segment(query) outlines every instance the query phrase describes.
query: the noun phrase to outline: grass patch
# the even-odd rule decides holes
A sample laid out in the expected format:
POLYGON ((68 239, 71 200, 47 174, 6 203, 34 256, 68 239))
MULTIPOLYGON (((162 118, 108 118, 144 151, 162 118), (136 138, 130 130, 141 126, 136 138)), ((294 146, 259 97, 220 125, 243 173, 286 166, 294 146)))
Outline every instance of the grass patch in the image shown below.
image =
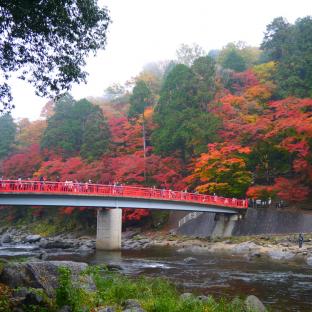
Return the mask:
POLYGON ((148 312, 236 312, 247 311, 242 299, 235 299, 231 301, 223 299, 217 301, 212 297, 208 297, 207 301, 200 301, 195 296, 183 300, 174 285, 165 279, 140 277, 136 278, 130 278, 124 275, 114 272, 110 272, 104 267, 89 267, 85 273, 92 276, 95 282, 97 290, 91 293, 86 292, 84 289, 75 287, 70 280, 70 271, 65 268, 60 268, 60 285, 57 291, 56 304, 58 308, 66 305, 70 306, 73 312, 79 312, 86 308, 88 312, 97 307, 114 306, 118 312, 124 309, 124 304, 127 299, 134 299, 138 300, 144 310, 148 312))

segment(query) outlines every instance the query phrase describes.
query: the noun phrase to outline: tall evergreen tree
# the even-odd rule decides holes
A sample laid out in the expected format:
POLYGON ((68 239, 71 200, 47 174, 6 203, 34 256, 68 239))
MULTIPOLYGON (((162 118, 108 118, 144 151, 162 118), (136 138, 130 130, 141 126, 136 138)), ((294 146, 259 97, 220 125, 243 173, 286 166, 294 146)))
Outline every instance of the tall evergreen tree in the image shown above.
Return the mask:
POLYGON ((139 115, 143 114, 145 108, 151 105, 152 103, 152 94, 150 90, 144 81, 140 80, 139 80, 133 89, 133 93, 130 97, 130 102, 129 117, 136 117, 139 115))
POLYGON ((48 120, 48 125, 43 136, 41 143, 41 148, 58 151, 59 150, 63 152, 63 157, 68 157, 77 154, 81 151, 83 156, 89 159, 97 158, 107 149, 109 132, 108 131, 107 123, 99 107, 94 105, 85 99, 76 102, 71 96, 67 94, 56 103, 55 108, 55 113, 48 120), (92 136, 92 134, 96 134, 97 142, 95 140, 92 136))
POLYGON ((0 116, 0 132, 1 136, 0 143, 0 159, 5 157, 8 156, 12 149, 13 144, 15 139, 16 131, 16 126, 11 115, 7 113, 2 116, 0 116))
POLYGON ((289 24, 286 20, 281 17, 274 19, 272 23, 267 26, 267 30, 261 46, 273 61, 277 62, 277 68, 275 78, 276 83, 277 81, 279 96, 284 97, 290 96, 305 97, 312 97, 312 17, 309 16, 298 20, 293 24, 289 24))
POLYGON ((152 136, 152 141, 156 151, 161 154, 168 155, 175 151, 179 151, 181 159, 185 161, 187 157, 192 155, 197 152, 201 152, 210 140, 215 137, 215 131, 219 121, 211 114, 207 113, 207 109, 202 107, 204 98, 202 92, 203 80, 198 78, 199 69, 195 61, 194 65, 197 73, 186 66, 181 64, 175 66, 169 73, 165 80, 161 91, 159 103, 156 108, 154 118, 158 126, 152 136))
POLYGON ((100 157, 104 153, 108 150, 109 140, 110 138, 108 125, 106 120, 100 108, 97 106, 97 110, 90 114, 85 122, 82 140, 81 152, 80 153, 82 157, 86 159, 91 161, 100 157))

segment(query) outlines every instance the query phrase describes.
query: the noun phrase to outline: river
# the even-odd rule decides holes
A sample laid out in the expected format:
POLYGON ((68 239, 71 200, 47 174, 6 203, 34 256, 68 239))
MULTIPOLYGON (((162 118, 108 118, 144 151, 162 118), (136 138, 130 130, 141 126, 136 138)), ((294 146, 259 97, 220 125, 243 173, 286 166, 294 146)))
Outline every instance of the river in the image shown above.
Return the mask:
MULTIPOLYGON (((163 277, 168 278, 178 287, 181 292, 192 292, 196 294, 212 295, 216 297, 222 297, 233 298, 237 296, 245 297, 251 294, 255 295, 269 307, 271 311, 281 311, 312 312, 312 267, 302 263, 286 263, 257 258, 250 260, 243 256, 236 255, 183 251, 170 247, 154 247, 149 249, 117 252, 98 251, 87 261, 91 264, 108 264, 121 266, 124 273, 130 276, 137 276, 142 275, 154 277, 163 277), (188 263, 184 260, 190 257, 194 258, 192 262, 188 263)), ((37 248, 27 245, 17 245, 0 247, 0 258, 31 257, 40 252, 37 248)), ((64 258, 61 260, 77 260, 79 259, 64 258)))
POLYGON ((246 297, 246 295, 254 294, 258 297, 273 311, 293 311, 312 312, 312 268, 306 265, 293 263, 289 264, 259 259, 250 261, 242 256, 236 256, 201 253, 180 252, 172 248, 158 247, 139 251, 107 252, 98 251, 90 263, 95 264, 107 263, 121 266, 125 274, 132 276, 140 275, 169 278, 183 292, 192 292, 196 294, 213 295, 217 297, 223 297, 232 298, 236 296, 246 297), (187 263, 183 260, 189 257, 197 258, 194 263, 187 263))

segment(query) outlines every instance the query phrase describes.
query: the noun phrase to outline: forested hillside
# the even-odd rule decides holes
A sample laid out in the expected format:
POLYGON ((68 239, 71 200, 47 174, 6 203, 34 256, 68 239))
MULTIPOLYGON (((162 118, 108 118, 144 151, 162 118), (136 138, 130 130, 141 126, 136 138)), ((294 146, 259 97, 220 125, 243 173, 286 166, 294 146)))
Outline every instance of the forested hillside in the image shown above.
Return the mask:
MULTIPOLYGON (((77 180, 82 182, 90 179, 95 183, 120 183, 130 185, 143 185, 221 195, 239 198, 251 197, 264 199, 275 198, 289 202, 301 202, 311 199, 312 180, 312 17, 307 17, 290 24, 282 18, 275 19, 267 27, 261 48, 251 47, 241 43, 229 43, 221 50, 214 50, 207 53, 197 46, 182 45, 177 52, 177 60, 148 64, 139 75, 124 85, 115 84, 105 90, 104 98, 92 98, 76 101, 70 94, 66 94, 57 101, 47 103, 39 120, 31 122, 25 119, 14 121, 8 113, 0 118, 0 141, 1 177, 15 179, 19 177, 37 179, 41 176, 49 180, 77 180)), ((147 211, 127 212, 128 219, 139 219, 147 211)), ((64 208, 65 213, 71 213, 72 209, 64 208)))

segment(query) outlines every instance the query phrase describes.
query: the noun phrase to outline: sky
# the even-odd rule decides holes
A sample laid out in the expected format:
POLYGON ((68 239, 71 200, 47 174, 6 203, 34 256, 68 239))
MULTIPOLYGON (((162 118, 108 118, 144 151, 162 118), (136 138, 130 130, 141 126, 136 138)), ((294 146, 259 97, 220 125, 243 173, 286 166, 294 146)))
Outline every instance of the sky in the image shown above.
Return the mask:
MULTIPOLYGON (((191 0, 99 0, 99 6, 107 6, 113 23, 109 26, 106 49, 87 59, 86 69, 89 74, 86 84, 73 85, 71 94, 77 99, 89 96, 100 96, 104 94, 104 90, 113 83, 122 83, 139 74, 145 64, 175 58, 176 51, 182 43, 190 44, 197 43, 207 51, 214 49, 220 49, 230 42, 243 41, 252 46, 259 46, 261 42, 267 25, 276 17, 283 16, 290 22, 294 22, 297 18, 312 15, 312 0, 234 0, 191 0)), ((27 118, 34 120, 39 118, 41 109, 49 99, 36 97, 33 87, 24 82, 15 80, 12 83, 12 91, 16 108, 12 112, 14 118, 27 118)))

